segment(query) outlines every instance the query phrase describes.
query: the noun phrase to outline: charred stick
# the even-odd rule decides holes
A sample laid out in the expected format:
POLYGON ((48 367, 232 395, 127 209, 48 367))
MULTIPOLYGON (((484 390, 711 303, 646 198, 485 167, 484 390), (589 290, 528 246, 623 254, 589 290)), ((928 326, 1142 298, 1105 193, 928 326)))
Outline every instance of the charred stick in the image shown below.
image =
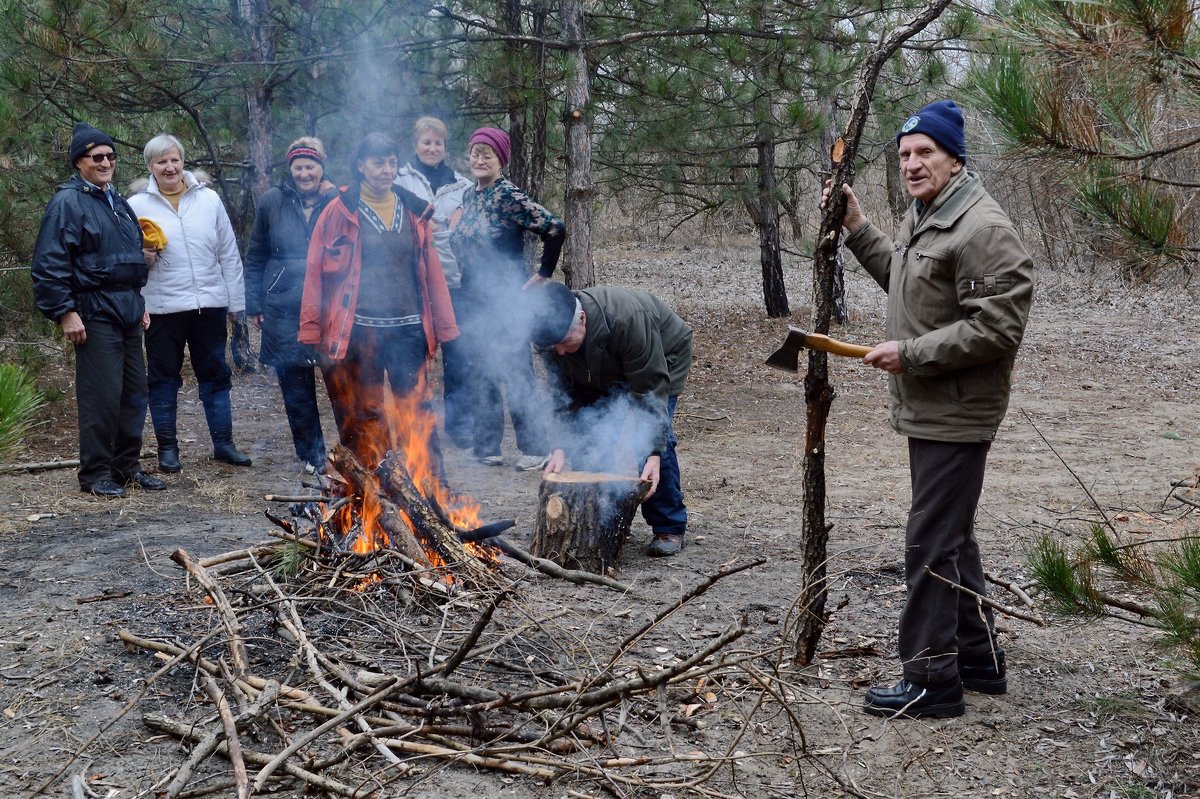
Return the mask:
POLYGON ((220 586, 207 571, 183 549, 178 549, 169 557, 196 579, 212 598, 228 635, 234 667, 239 677, 249 673, 249 665, 240 631, 240 624, 233 609, 220 586))
MULTIPOLYGON (((374 791, 354 788, 292 763, 284 763, 280 768, 289 775, 311 785, 335 794, 353 799, 367 799, 374 791)), ((143 716, 143 722, 150 728, 173 736, 182 740, 195 742, 201 737, 191 724, 181 722, 161 714, 150 713, 143 716)), ((243 754, 245 761, 256 765, 267 764, 272 760, 269 755, 246 749, 243 754)), ((224 742, 218 746, 217 751, 223 754, 225 747, 224 742)))
POLYGON ((992 600, 987 597, 948 579, 934 572, 927 565, 922 567, 924 572, 962 593, 975 599, 977 603, 988 607, 1005 615, 1025 620, 1040 626, 1046 626, 1046 621, 1040 616, 1025 613, 992 600))
POLYGON ((516 520, 503 520, 483 525, 472 530, 462 530, 454 528, 460 540, 465 543, 492 542, 488 541, 516 525, 516 520))

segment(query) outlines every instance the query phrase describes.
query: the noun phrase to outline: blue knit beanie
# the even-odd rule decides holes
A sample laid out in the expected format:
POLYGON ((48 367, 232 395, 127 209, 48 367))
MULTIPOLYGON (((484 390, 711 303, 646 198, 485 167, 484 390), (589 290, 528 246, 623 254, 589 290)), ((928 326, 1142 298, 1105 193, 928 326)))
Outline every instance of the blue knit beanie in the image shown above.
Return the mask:
POLYGON ((927 104, 904 122, 896 136, 897 144, 903 136, 911 134, 924 134, 930 137, 949 153, 965 164, 967 160, 967 151, 964 133, 964 117, 960 108, 952 100, 941 100, 927 104))

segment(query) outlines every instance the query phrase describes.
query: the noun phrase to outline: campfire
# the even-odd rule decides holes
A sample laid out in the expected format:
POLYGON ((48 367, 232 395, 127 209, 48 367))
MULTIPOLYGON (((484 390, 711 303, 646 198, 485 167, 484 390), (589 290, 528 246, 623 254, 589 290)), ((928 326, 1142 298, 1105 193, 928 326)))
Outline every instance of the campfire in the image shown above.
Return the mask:
MULTIPOLYGON (((749 630, 745 618, 717 629, 692 649, 667 655, 657 625, 690 606, 719 580, 762 562, 733 566, 704 580, 672 605, 630 625, 634 605, 646 599, 605 574, 572 570, 521 549, 498 534, 514 522, 482 523, 477 502, 448 489, 435 457, 422 445, 434 420, 418 401, 398 413, 411 413, 401 449, 372 453, 334 447, 319 496, 289 497, 291 518, 268 512, 278 540, 200 560, 179 549, 172 558, 191 578, 173 608, 187 608, 187 620, 150 634, 121 630, 121 640, 169 661, 147 684, 180 673, 178 707, 142 714, 147 727, 187 743, 186 759, 155 790, 158 796, 221 794, 241 798, 302 784, 310 790, 346 797, 397 795, 397 784, 423 779, 440 761, 550 781, 576 781, 662 791, 706 782, 726 761, 723 753, 674 755, 671 727, 691 727, 719 702, 729 679, 738 695, 751 683, 743 670, 746 652, 726 661, 720 653, 749 630), (591 600, 574 588, 567 603, 557 580, 538 582, 526 568, 592 589, 620 592, 617 599, 591 600), (665 733, 669 739, 652 754, 618 745, 626 729, 638 740, 665 733), (680 776, 650 778, 644 770, 673 764, 680 776), (212 702, 209 711, 195 705, 193 687, 198 685, 212 702), (224 773, 210 758, 215 753, 229 761, 224 773)), ((550 514, 554 531, 573 513, 563 507, 550 514)))

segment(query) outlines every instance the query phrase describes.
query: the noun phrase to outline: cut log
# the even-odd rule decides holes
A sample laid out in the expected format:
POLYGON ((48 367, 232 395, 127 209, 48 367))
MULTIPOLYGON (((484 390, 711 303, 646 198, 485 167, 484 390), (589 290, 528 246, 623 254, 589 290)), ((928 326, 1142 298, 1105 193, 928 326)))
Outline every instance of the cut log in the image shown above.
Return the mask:
POLYGON ((569 471, 545 476, 539 491, 539 509, 531 550, 534 556, 547 559, 566 568, 604 574, 616 564, 636 510, 650 489, 650 483, 635 477, 605 473, 569 471))
POLYGON ((349 492, 362 498, 364 507, 374 505, 379 508, 378 522, 387 534, 391 546, 425 569, 433 569, 433 564, 419 541, 401 517, 399 508, 386 497, 376 475, 365 469, 355 455, 347 448, 339 444, 330 451, 329 461, 347 483, 349 492))

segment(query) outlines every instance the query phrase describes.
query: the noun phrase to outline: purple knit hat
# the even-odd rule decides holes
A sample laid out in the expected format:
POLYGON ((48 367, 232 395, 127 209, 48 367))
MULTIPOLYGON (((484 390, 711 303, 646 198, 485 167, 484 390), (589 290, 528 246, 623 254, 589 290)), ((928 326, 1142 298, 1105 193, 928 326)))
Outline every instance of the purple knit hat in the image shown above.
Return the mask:
POLYGON ((504 130, 493 127, 481 127, 472 134, 469 141, 468 149, 478 143, 486 144, 497 154, 502 168, 509 162, 511 147, 510 138, 504 130))

